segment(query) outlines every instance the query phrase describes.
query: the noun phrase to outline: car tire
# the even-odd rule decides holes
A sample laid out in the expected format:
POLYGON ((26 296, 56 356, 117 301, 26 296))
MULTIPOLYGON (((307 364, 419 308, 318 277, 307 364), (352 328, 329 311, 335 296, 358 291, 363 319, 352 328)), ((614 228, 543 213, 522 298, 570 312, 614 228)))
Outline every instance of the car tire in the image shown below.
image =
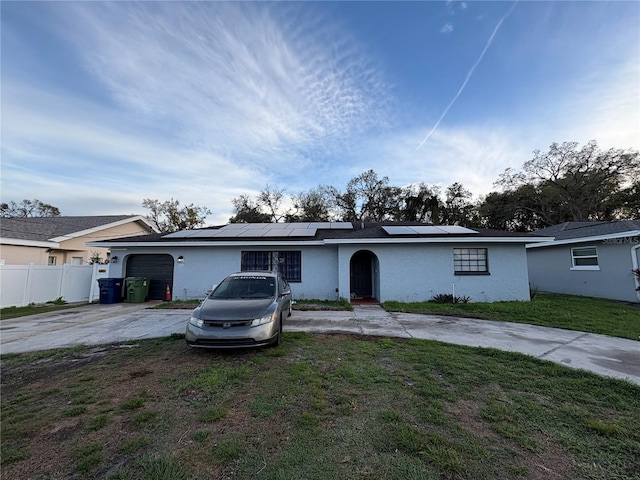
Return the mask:
POLYGON ((282 320, 282 313, 279 318, 279 329, 278 334, 276 339, 272 344, 271 346, 276 347, 280 346, 282 342, 283 323, 282 320))

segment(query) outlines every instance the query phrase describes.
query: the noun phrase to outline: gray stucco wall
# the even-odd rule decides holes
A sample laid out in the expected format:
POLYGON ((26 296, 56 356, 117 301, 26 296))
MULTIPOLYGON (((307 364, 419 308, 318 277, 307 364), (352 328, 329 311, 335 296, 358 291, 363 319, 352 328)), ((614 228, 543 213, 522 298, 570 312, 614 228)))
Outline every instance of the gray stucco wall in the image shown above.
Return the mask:
POLYGON ((525 250, 523 245, 505 244, 482 244, 488 249, 490 275, 454 275, 453 248, 478 247, 478 244, 415 244, 393 245, 389 244, 354 246, 343 246, 340 250, 340 266, 341 294, 347 296, 342 286, 348 286, 349 259, 357 250, 368 250, 375 254, 378 259, 379 271, 379 301, 395 300, 408 302, 415 301, 425 301, 439 293, 451 293, 455 290, 455 295, 470 297, 472 302, 485 302, 515 300, 529 301, 529 292, 525 250))
MULTIPOLYGON (((246 250, 301 250, 300 248, 274 247, 270 249, 264 249, 252 247, 170 247, 164 248, 142 247, 131 247, 119 250, 112 249, 120 258, 119 264, 111 264, 109 275, 113 277, 125 276, 127 256, 133 254, 152 254, 167 253, 174 257, 173 299, 203 298, 206 291, 230 274, 241 270, 241 251, 246 250), (184 263, 179 263, 175 260, 180 256, 184 256, 184 263)), ((337 299, 336 289, 338 285, 337 247, 317 247, 311 246, 302 249, 302 281, 291 283, 294 298, 306 298, 337 299)))
MULTIPOLYGON (((527 250, 528 267, 531 287, 542 291, 596 297, 635 302, 639 301, 635 286, 634 278, 630 272, 633 268, 632 253, 632 248, 636 245, 608 243, 598 241, 545 247, 531 248, 527 250), (593 247, 597 247, 599 270, 578 270, 572 269, 571 249, 578 247, 593 247)), ((637 249, 633 254, 637 254, 637 249)))
POLYGON ((367 250, 376 255, 378 269, 374 272, 373 285, 374 294, 378 300, 421 301, 430 299, 434 294, 451 293, 455 285, 455 295, 468 296, 474 301, 529 300, 527 265, 524 244, 482 244, 488 249, 490 275, 454 275, 453 247, 477 247, 477 244, 402 244, 330 245, 319 246, 258 248, 254 247, 129 247, 112 251, 122 260, 117 264, 111 264, 109 276, 114 277, 124 276, 127 255, 169 253, 174 259, 173 299, 203 298, 206 291, 229 274, 241 270, 241 250, 302 250, 302 282, 291 282, 294 298, 335 299, 339 297, 350 298, 350 261, 353 254, 360 250, 367 250), (175 262, 179 255, 184 257, 184 263, 175 262))

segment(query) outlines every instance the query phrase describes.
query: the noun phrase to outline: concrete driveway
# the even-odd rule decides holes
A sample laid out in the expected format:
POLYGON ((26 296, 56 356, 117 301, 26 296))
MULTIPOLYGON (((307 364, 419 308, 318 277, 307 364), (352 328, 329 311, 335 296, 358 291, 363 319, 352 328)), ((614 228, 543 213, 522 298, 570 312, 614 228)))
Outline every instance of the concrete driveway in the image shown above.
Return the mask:
MULTIPOLYGON (((606 376, 628 380, 640 386, 640 342, 588 333, 520 324, 444 316, 390 313, 377 306, 358 306, 352 311, 295 311, 285 323, 284 330, 323 333, 349 333, 406 338, 428 339, 475 347, 487 347, 517 352, 606 376)), ((161 337, 183 332, 190 310, 171 310, 149 309, 150 303, 138 304, 121 303, 104 305, 91 305, 51 313, 0 321, 0 354, 18 353, 74 346, 133 341, 146 338, 161 337)))

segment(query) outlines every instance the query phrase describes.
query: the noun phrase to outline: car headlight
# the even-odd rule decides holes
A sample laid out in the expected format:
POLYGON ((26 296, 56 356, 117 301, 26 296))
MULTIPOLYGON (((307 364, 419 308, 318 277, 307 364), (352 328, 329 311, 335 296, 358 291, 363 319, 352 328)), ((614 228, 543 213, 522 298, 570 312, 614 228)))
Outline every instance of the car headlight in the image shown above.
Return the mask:
POLYGON ((276 319, 276 312, 272 313, 259 318, 253 319, 251 325, 252 327, 261 325, 272 322, 276 319))
POLYGON ((204 322, 203 320, 193 316, 192 314, 189 319, 189 323, 200 328, 202 328, 204 324, 204 322))

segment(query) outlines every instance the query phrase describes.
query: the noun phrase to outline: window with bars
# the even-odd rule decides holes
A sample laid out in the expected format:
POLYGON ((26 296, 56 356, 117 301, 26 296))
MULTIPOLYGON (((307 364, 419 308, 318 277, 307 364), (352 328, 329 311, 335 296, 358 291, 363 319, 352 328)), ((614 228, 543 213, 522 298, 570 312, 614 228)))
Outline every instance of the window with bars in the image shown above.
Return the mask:
POLYGON ((454 273, 457 275, 488 274, 488 255, 487 248, 453 248, 454 258, 454 273))
POLYGON ((242 271, 279 271, 288 282, 301 282, 301 251, 242 251, 241 268, 242 271))

